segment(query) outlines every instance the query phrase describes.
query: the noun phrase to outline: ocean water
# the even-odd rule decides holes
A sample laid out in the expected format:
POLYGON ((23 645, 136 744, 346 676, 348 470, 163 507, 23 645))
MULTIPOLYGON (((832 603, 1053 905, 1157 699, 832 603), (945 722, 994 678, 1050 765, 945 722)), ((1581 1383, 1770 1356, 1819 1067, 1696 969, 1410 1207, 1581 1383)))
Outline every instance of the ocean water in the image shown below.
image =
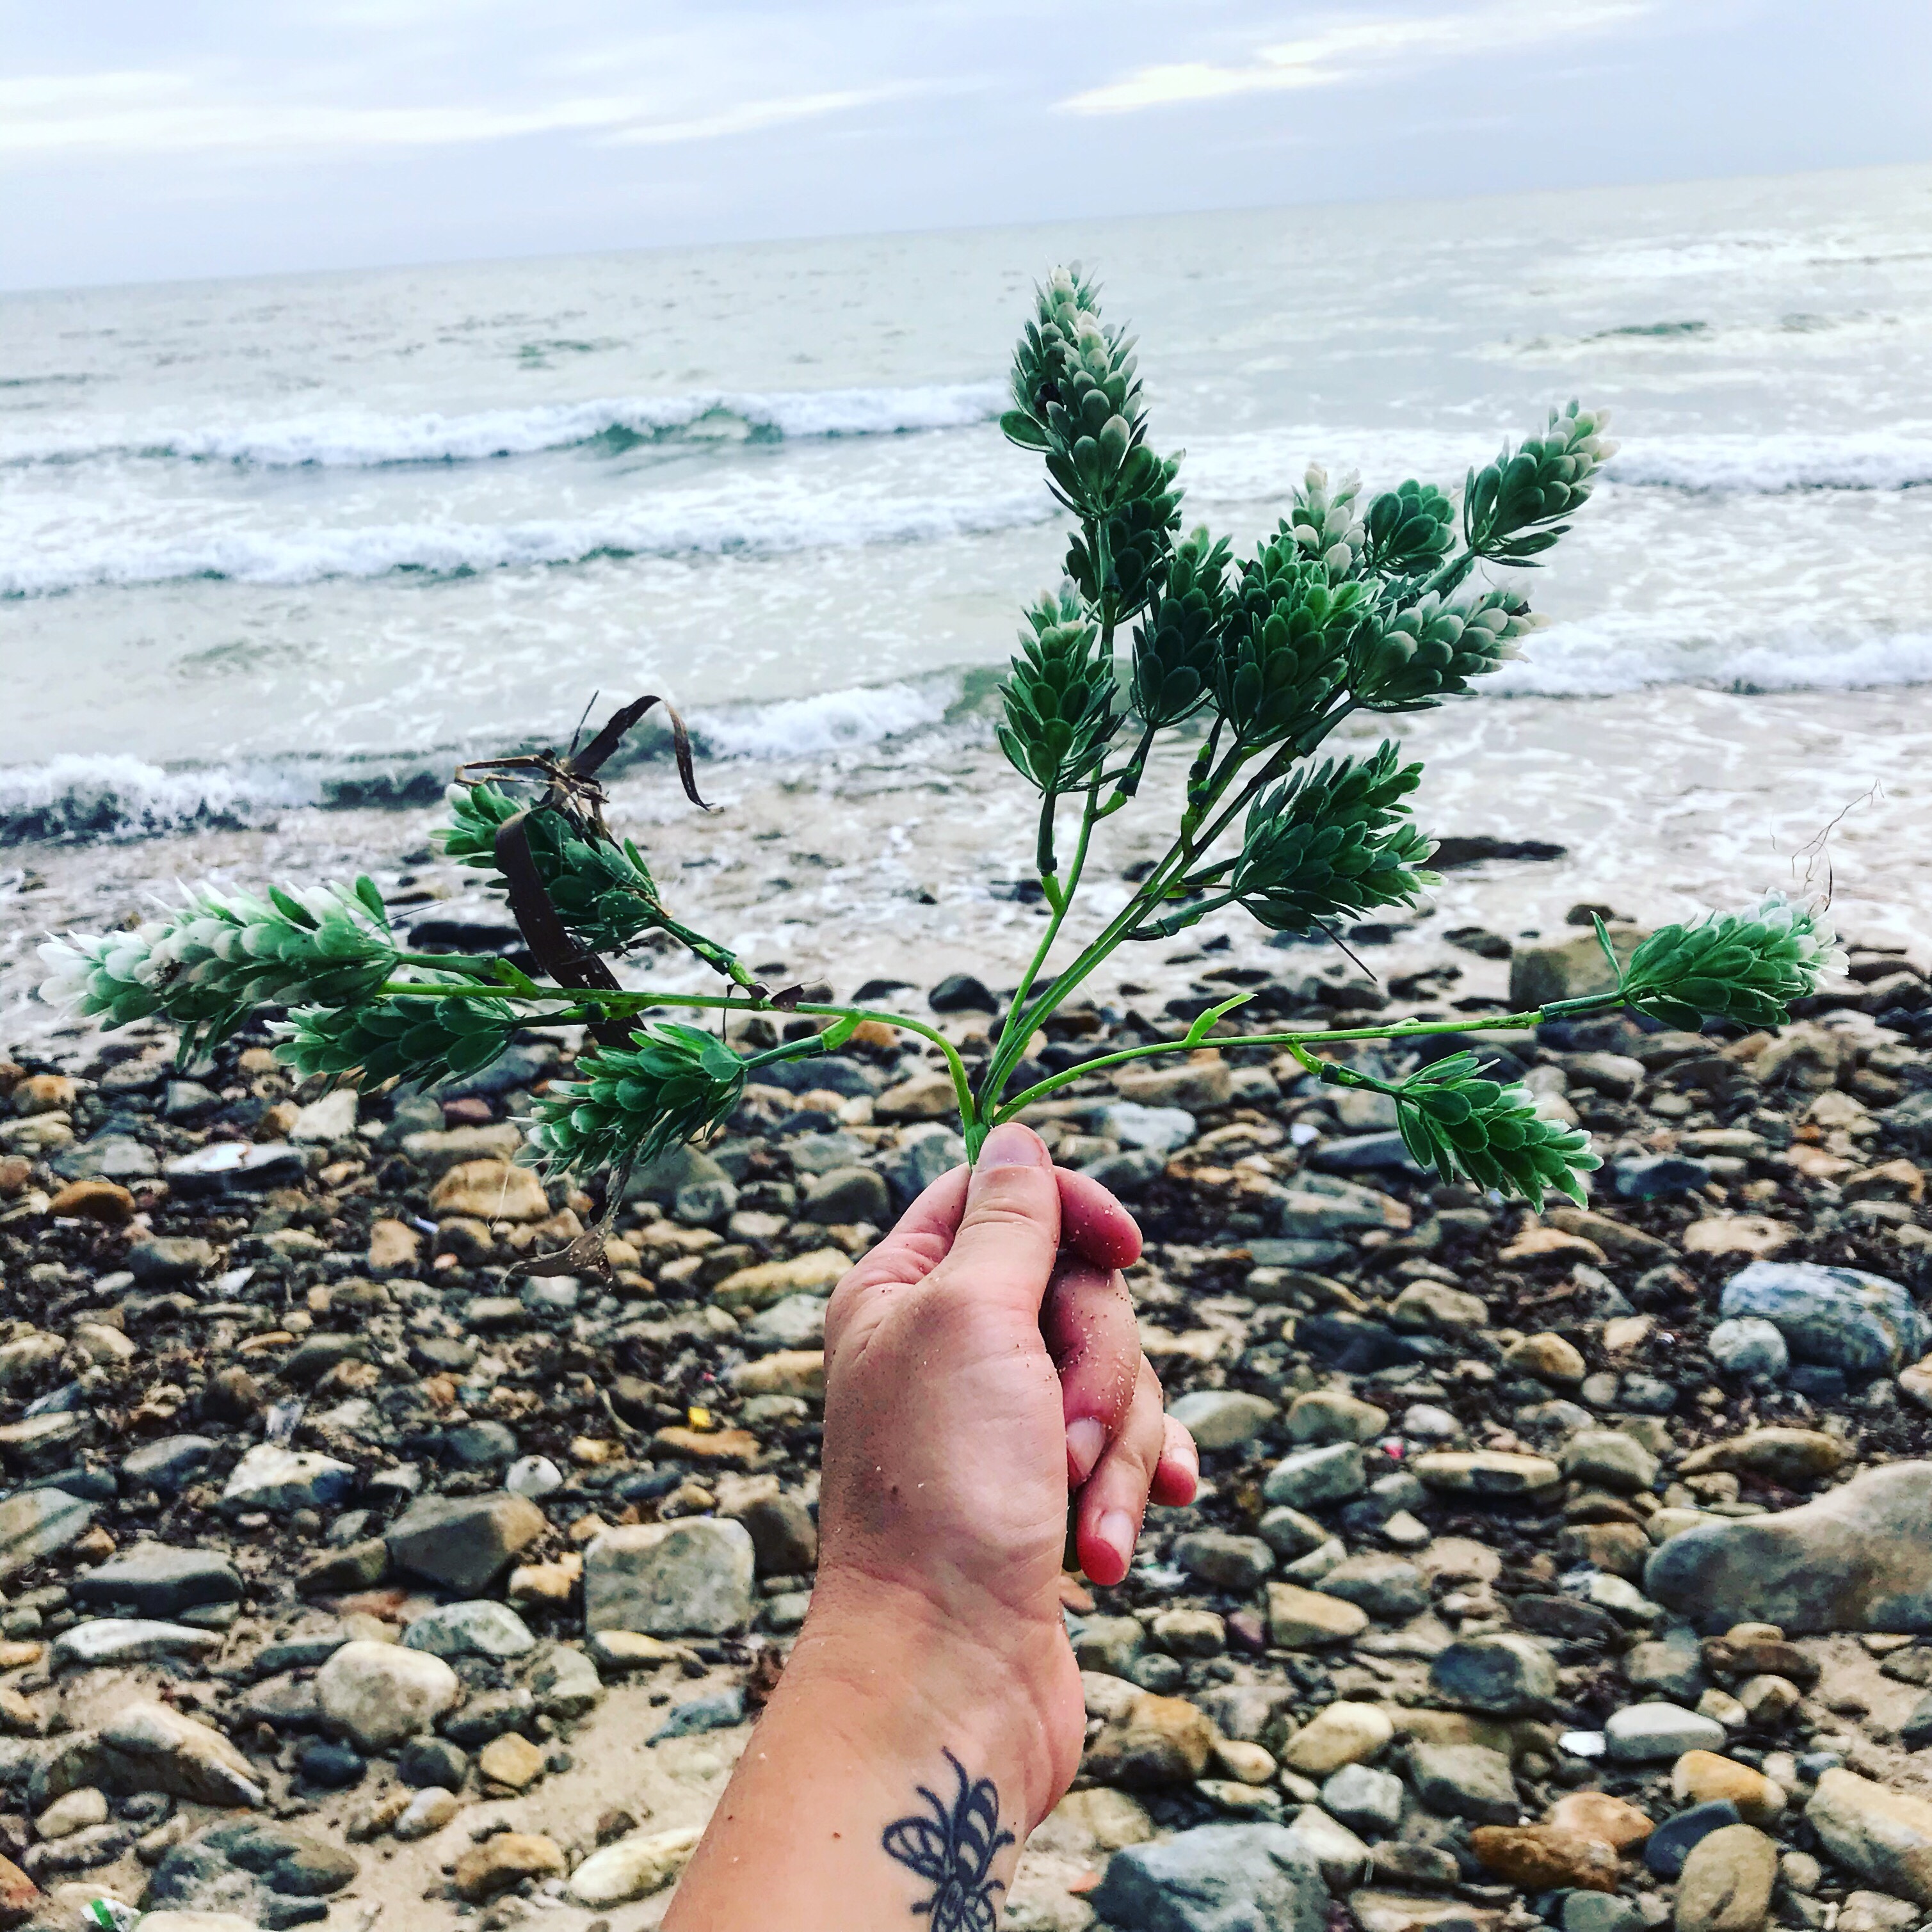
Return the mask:
MULTIPOLYGON (((259 820, 303 806, 430 796, 460 755, 566 740, 590 699, 663 692, 689 716, 710 759, 772 762, 874 755, 972 727, 1026 597, 1056 578, 1064 529, 1034 460, 998 434, 1006 359, 1035 275, 1069 256, 1098 267, 1110 316, 1136 325, 1158 448, 1184 448, 1188 514, 1247 544, 1272 527, 1307 464, 1450 482, 1572 395, 1612 409, 1622 448, 1569 540, 1522 586, 1556 621, 1490 688, 1520 702, 1484 709, 1482 753, 1503 771, 1516 743, 1547 742, 1549 700, 1586 748, 1602 704, 1643 743, 1646 717, 1681 730, 1686 694, 1814 693, 1821 724, 1842 693, 1894 688, 1906 716, 1932 676, 1932 169, 1493 200, 1294 210, 0 297, 0 839, 141 833, 259 820)), ((1729 733, 1700 705, 1696 744, 1756 742, 1746 710, 1729 733)))

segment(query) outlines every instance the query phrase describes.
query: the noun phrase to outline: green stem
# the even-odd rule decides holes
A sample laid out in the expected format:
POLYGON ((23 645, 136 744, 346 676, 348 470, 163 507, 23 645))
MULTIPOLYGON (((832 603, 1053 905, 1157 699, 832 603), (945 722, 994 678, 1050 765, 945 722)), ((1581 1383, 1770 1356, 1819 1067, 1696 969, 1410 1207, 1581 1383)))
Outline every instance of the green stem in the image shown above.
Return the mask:
POLYGON ((1306 1064, 1306 1049, 1312 1046, 1371 1040, 1395 1041, 1444 1034, 1523 1030, 1539 1024, 1559 1010, 1570 1013, 1602 1010, 1619 1003, 1621 994, 1612 992, 1529 1010, 1474 1021, 1406 1022, 1353 1028, 1264 1034, 1208 1040, 1190 1034, 1183 1038, 1120 1051, 1050 1076, 1006 1101, 988 1119, 988 1126, 1013 1118, 1020 1109, 1078 1080, 1138 1060, 1210 1043, 1218 1048, 1265 1046, 1285 1048, 1306 1064))
MULTIPOLYGON (((587 1006, 619 1012, 640 1012, 664 1006, 752 1013, 790 1012, 807 1016, 874 1022, 917 1034, 941 1050, 953 1084, 963 1125, 970 1137, 976 1129, 983 1138, 969 1078, 957 1050, 941 1031, 918 1020, 884 1011, 832 1004, 803 1002, 782 1010, 770 1002, 722 994, 706 994, 646 989, 544 989, 542 995, 568 1003, 563 1012, 530 1017, 529 1024, 571 1024, 587 1006)), ((378 989, 378 998, 514 998, 518 996, 500 984, 488 982, 438 985, 406 981, 388 982, 378 989)))
POLYGON ((1060 931, 1084 872, 1092 830, 1097 817, 1097 789, 1089 789, 1066 883, 1054 907, 1050 922, 1024 971, 1010 1005, 999 1046, 982 1080, 982 1100, 992 1100, 1017 1061, 1030 1030, 1015 1034, 1010 1031, 1060 931))

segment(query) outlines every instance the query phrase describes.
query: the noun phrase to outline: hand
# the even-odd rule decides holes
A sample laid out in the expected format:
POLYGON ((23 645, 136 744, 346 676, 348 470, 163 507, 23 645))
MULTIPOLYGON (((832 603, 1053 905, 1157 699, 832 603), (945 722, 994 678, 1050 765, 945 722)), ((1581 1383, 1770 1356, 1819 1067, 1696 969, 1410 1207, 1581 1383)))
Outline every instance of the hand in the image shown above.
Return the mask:
POLYGON ((1058 1597, 1070 1490, 1077 1491, 1076 1549, 1087 1574, 1106 1585, 1126 1576, 1148 1501, 1185 1504, 1195 1493, 1198 1460, 1186 1430, 1164 1416, 1160 1382, 1141 1352, 1134 1311, 1119 1270, 1138 1257, 1139 1232, 1119 1203, 1096 1183, 1054 1167, 1031 1130, 1010 1124, 990 1135, 976 1168, 943 1176, 840 1283, 828 1309, 820 1563, 807 1637, 854 1645, 862 1654, 890 1654, 908 1624, 921 1630, 922 1673, 955 1676, 962 1697, 1003 1699, 1033 1742, 1034 1820, 1055 1802, 1078 1768, 1084 1707, 1058 1597))

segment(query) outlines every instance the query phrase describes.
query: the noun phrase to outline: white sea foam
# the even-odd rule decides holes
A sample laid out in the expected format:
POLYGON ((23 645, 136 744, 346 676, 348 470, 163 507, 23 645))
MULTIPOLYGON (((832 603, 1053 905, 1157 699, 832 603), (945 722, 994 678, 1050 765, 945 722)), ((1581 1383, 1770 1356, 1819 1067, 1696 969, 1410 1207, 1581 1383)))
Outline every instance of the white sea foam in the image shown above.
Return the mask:
POLYGON ((64 544, 46 544, 0 568, 0 597, 40 596, 94 586, 134 586, 206 578, 280 586, 410 572, 447 577, 508 568, 578 563, 601 556, 764 554, 935 540, 1017 529, 1048 520, 1057 513, 1045 490, 1035 488, 961 501, 808 500, 801 492, 778 491, 674 498, 601 516, 497 524, 421 522, 274 532, 206 532, 171 542, 128 542, 98 532, 64 544))
POLYGON ((1794 625, 1729 636, 1687 636, 1662 615, 1610 614, 1554 626, 1528 640, 1526 654, 1482 680, 1479 692, 1497 695, 1598 697, 1674 684, 1745 692, 1854 690, 1905 686, 1932 682, 1932 631, 1833 634, 1825 625, 1794 625))
POLYGON ((796 699, 694 712, 688 722, 708 754, 715 758, 770 759, 814 755, 874 744, 941 722, 962 694, 962 679, 952 676, 837 690, 796 699))
POLYGON ((63 754, 40 765, 0 769, 0 844, 41 839, 149 836, 201 826, 247 825, 281 809, 317 802, 314 784, 292 772, 256 766, 236 771, 218 766, 174 772, 130 756, 63 754))
MULTIPOLYGON (((1782 431, 1762 434, 1689 434, 1622 440, 1614 418, 1610 432, 1620 446, 1603 472, 1606 480, 1628 485, 1742 494, 1777 494, 1807 489, 1892 490, 1932 484, 1932 423, 1912 423, 1835 433, 1782 431)), ((1352 468, 1362 472, 1370 489, 1390 487, 1405 476, 1420 476, 1454 488, 1470 468, 1495 459, 1504 439, 1491 433, 1432 430, 1365 430, 1342 426, 1297 425, 1280 430, 1201 441, 1190 452, 1181 479, 1204 498, 1231 502, 1286 496, 1300 483, 1308 463, 1318 460, 1334 475, 1352 468)), ((1513 440, 1542 426, 1526 418, 1513 440)))
POLYGON ((0 440, 0 465, 67 463, 112 456, 224 463, 258 468, 367 468, 396 464, 478 461, 577 447, 602 440, 624 445, 687 435, 804 439, 862 436, 973 427, 996 417, 1003 404, 1002 386, 982 382, 749 394, 706 392, 659 398, 606 398, 452 415, 390 416, 369 410, 342 410, 271 421, 187 428, 125 423, 110 441, 87 436, 24 433, 0 440))

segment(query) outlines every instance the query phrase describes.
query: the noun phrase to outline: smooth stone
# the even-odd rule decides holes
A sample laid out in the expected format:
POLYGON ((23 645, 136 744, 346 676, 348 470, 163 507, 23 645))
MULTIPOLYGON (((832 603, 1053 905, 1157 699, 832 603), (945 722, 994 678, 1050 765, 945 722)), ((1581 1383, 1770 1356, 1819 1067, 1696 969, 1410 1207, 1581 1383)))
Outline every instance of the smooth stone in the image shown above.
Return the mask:
POLYGON ((1298 1395, 1289 1408, 1286 1428, 1291 1441, 1315 1446, 1341 1442, 1368 1443, 1386 1432, 1390 1420, 1388 1412, 1374 1404, 1336 1390, 1314 1390, 1298 1395))
POLYGON ((1288 1828, 1271 1823, 1201 1826, 1156 1843, 1130 1845, 1114 1852, 1100 1884, 1086 1899, 1098 1916, 1122 1932, 1325 1932, 1329 1917, 1329 1892, 1316 1858, 1288 1828))
POLYGON ((672 1882, 682 1871, 703 1834, 701 1827, 689 1828, 626 1838, 590 1853, 572 1874, 567 1888, 570 1896, 580 1904, 592 1907, 607 1906, 651 1895, 672 1882))
POLYGON ((400 1645, 358 1639, 337 1648, 318 1672, 314 1683, 319 1707, 326 1721, 366 1751, 382 1751, 428 1728, 461 1696, 461 1686, 454 1671, 442 1658, 400 1645))
POLYGON ((1418 1800, 1432 1812, 1488 1824, 1514 1823, 1521 1807, 1509 1758, 1505 1754, 1477 1744, 1418 1741, 1408 1748, 1408 1776, 1418 1800))
POLYGON ((1723 1755, 1700 1750, 1685 1754, 1672 1768, 1671 1786, 1673 1796, 1700 1804, 1724 1799, 1735 1804, 1742 1822, 1764 1827, 1774 1823, 1784 1811, 1786 1796, 1780 1786, 1759 1771, 1723 1755))
POLYGON ((1258 1586, 1274 1570, 1276 1554, 1260 1538, 1240 1535, 1216 1528, 1192 1532, 1175 1540, 1172 1550, 1173 1562, 1187 1574, 1214 1587, 1244 1595, 1258 1586))
POLYGON ((1755 1316, 1778 1328, 1795 1359, 1839 1368, 1856 1381, 1892 1372, 1925 1353, 1932 1332, 1906 1289, 1887 1278, 1855 1269, 1756 1260, 1731 1277, 1721 1294, 1719 1312, 1724 1319, 1755 1316))
POLYGON ((411 1622, 403 1638, 404 1646, 446 1659, 473 1654, 500 1661, 524 1654, 535 1647, 536 1640, 520 1616, 506 1605, 490 1600, 479 1600, 446 1605, 411 1622))
POLYGON ((1676 1758, 1691 1750, 1719 1750, 1726 1740, 1724 1726, 1713 1720, 1667 1702, 1633 1705, 1612 1715, 1604 1726, 1610 1757, 1622 1762, 1644 1762, 1676 1758))
POLYGON ((746 1713, 742 1688, 735 1686, 673 1706, 646 1740, 652 1745, 668 1739, 732 1727, 744 1720, 746 1713))
POLYGON ((1470 1835, 1470 1846, 1478 1862, 1487 1870, 1531 1894, 1570 1888, 1614 1892, 1622 1876, 1616 1853, 1602 1842, 1546 1824, 1522 1826, 1492 1825, 1479 1826, 1470 1835))
POLYGON ((1706 1344, 1713 1359, 1726 1372, 1756 1381, 1775 1381, 1784 1374, 1790 1365, 1790 1352, 1784 1334, 1774 1324, 1759 1316, 1738 1316, 1720 1322, 1712 1330, 1706 1344))
POLYGON ((71 1587, 76 1600, 84 1604, 124 1606, 146 1617, 165 1619, 199 1606, 237 1602, 242 1595, 242 1582, 232 1562, 219 1551, 205 1548, 186 1549, 146 1542, 76 1577, 71 1587))
POLYGON ((1558 1459, 1563 1473, 1572 1480, 1628 1494, 1652 1489, 1659 1472, 1658 1459, 1631 1436, 1620 1431, 1592 1429, 1580 1431, 1564 1444, 1558 1459))
POLYGON ((247 1450, 231 1473, 222 1494, 222 1507, 236 1514, 259 1510, 286 1514, 301 1509, 326 1509, 347 1496, 357 1480, 353 1466, 317 1452, 293 1450, 265 1442, 247 1450))
POLYGON ((493 1584, 520 1551, 544 1533, 548 1526, 542 1511, 524 1496, 500 1492, 465 1497, 430 1496, 418 1498, 384 1533, 390 1558, 400 1570, 448 1591, 472 1598, 493 1584))
POLYGON ((1500 1715, 1535 1715, 1546 1708, 1558 1689, 1556 1666, 1549 1652, 1528 1636, 1508 1634, 1480 1636, 1450 1644, 1434 1659, 1429 1673, 1431 1688, 1456 1708, 1500 1715))
POLYGON ((1355 1604, 1377 1619, 1400 1622, 1426 1610, 1431 1597, 1427 1579, 1416 1565, 1390 1553, 1370 1551, 1349 1556, 1330 1570, 1319 1582, 1320 1591, 1355 1604))
POLYGON ((1911 1899, 1921 1906, 1932 1905, 1932 1802, 1892 1790, 1842 1768, 1824 1769, 1804 1814, 1826 1852, 1858 1876, 1888 1894, 1911 1899))
POLYGON ((77 1624, 55 1638, 49 1659, 54 1670, 136 1662, 169 1655, 200 1658, 220 1649, 224 1640, 219 1633, 162 1621, 103 1617, 77 1624))
POLYGON ((1278 1412, 1275 1404, 1263 1398, 1238 1390, 1199 1390, 1179 1396, 1168 1407, 1168 1415, 1188 1429, 1198 1448, 1206 1452, 1238 1448, 1259 1436, 1274 1420, 1278 1412))
POLYGON ((1746 1618, 1773 1622, 1790 1634, 1863 1630, 1932 1634, 1932 1462, 1894 1463, 1867 1471, 1816 1499, 1788 1510, 1754 1517, 1710 1521, 1670 1537, 1649 1558, 1643 1578, 1646 1596, 1709 1629, 1720 1630, 1746 1618))
POLYGON ((1690 1850, 1678 1880, 1675 1910, 1675 1932, 1756 1932, 1764 1924, 1778 1874, 1778 1847, 1775 1841, 1750 1826, 1732 1823, 1708 1834, 1690 1850))
POLYGON ((1400 1824, 1404 1797, 1403 1783, 1395 1774, 1353 1762, 1333 1773, 1322 1785, 1322 1805, 1324 1811, 1356 1832, 1380 1836, 1393 1833, 1400 1824))
POLYGON ((55 1486, 22 1490, 0 1502, 0 1579, 43 1557, 56 1553, 84 1535, 93 1520, 96 1504, 55 1486))
POLYGON ((1279 1648, 1293 1649, 1316 1648, 1351 1640, 1367 1629, 1370 1620, 1366 1612, 1358 1606, 1292 1583, 1276 1581, 1268 1586, 1268 1612, 1270 1641, 1279 1648))
POLYGON ((1427 1488, 1450 1495, 1504 1498, 1534 1493, 1561 1482, 1563 1473, 1557 1462, 1544 1456, 1498 1450, 1431 1451, 1413 1459, 1413 1473, 1427 1488))
POLYGON ((630 1630, 661 1636, 690 1634, 720 1635, 743 1629, 751 1618, 755 1552, 748 1531, 740 1522, 698 1516, 668 1524, 638 1525, 604 1531, 585 1551, 584 1604, 587 1630, 630 1630))
POLYGON ((1394 1736, 1394 1722, 1381 1706, 1342 1700, 1324 1706, 1293 1734, 1280 1756, 1290 1770, 1310 1778, 1323 1778, 1347 1766, 1363 1762, 1376 1756, 1389 1744, 1394 1736))
POLYGON ((1368 1484, 1361 1445, 1352 1441, 1319 1446, 1289 1454, 1276 1463, 1264 1480, 1262 1491, 1267 1503, 1304 1510, 1342 1502, 1363 1492, 1368 1484))
POLYGON ((1646 1868, 1660 1879, 1676 1880, 1694 1847, 1714 1831, 1742 1822, 1737 1807, 1727 1799, 1716 1799, 1692 1805, 1664 1820, 1646 1841, 1643 1856, 1646 1868))

